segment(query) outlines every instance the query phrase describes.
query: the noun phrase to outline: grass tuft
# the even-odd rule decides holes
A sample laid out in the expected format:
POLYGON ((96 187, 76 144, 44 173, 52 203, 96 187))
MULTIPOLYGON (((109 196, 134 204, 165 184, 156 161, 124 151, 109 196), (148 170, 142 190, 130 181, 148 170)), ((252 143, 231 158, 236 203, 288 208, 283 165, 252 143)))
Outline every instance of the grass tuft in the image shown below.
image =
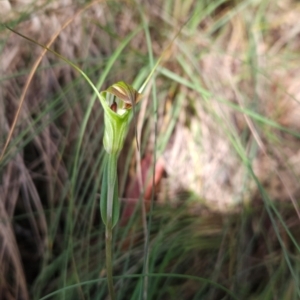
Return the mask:
POLYGON ((95 94, 82 77, 63 61, 7 30, 7 26, 56 51, 81 68, 100 91, 123 79, 138 90, 163 52, 164 54, 152 79, 143 92, 144 98, 136 108, 140 153, 135 146, 135 127, 131 127, 118 163, 121 222, 116 227, 113 242, 113 263, 114 285, 117 299, 296 299, 300 298, 299 277, 299 189, 300 168, 299 149, 300 128, 299 49, 299 11, 297 1, 278 2, 246 0, 238 1, 138 1, 93 1, 84 6, 78 1, 54 1, 0 2, 0 181, 0 289, 2 299, 107 299, 105 256, 105 229, 101 222, 99 207, 104 158, 103 143, 103 113, 95 94))

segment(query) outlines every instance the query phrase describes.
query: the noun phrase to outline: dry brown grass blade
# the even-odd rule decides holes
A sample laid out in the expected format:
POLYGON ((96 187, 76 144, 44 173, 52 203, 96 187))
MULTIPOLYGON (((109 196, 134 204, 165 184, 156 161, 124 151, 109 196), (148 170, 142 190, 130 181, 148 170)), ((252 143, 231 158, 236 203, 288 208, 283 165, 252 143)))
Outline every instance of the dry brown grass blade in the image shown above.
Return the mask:
POLYGON ((0 219, 2 220, 2 224, 0 227, 0 244, 2 245, 0 251, 0 269, 1 273, 0 277, 1 289, 1 299, 11 299, 15 296, 14 291, 18 291, 17 294, 20 293, 22 299, 29 299, 26 282, 24 274, 23 267, 21 263, 20 255, 11 223, 9 221, 10 217, 7 213, 4 205, 5 201, 0 201, 0 219), (4 277, 6 274, 10 274, 11 278, 4 277), (11 286, 14 288, 12 290, 6 286, 11 286))
MULTIPOLYGON (((0 161, 2 161, 3 157, 12 137, 15 128, 25 99, 25 96, 32 81, 34 75, 42 59, 48 50, 44 48, 42 52, 34 64, 30 72, 20 98, 19 105, 11 127, 7 138, 4 146, 1 153, 0 157, 0 161)), ((97 3, 103 2, 103 0, 97 0, 90 3, 80 10, 66 21, 62 27, 54 34, 50 40, 46 45, 48 49, 54 42, 62 31, 69 25, 73 22, 75 18, 93 5, 97 3)))

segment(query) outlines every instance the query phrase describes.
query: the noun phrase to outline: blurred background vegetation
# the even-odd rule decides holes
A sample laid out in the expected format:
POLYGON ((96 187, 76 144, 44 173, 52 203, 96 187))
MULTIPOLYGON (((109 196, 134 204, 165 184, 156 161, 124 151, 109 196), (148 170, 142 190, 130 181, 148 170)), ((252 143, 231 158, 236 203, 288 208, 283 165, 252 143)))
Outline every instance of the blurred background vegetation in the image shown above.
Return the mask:
MULTIPOLYGON (((299 229, 300 171, 300 2, 295 0, 164 0, 117 1, 33 0, 17 1, 1 0, 0 5, 0 22, 44 45, 51 41, 50 47, 79 66, 101 90, 122 79, 138 89, 162 53, 163 59, 137 108, 138 132, 141 141, 139 153, 135 144, 133 123, 119 160, 119 185, 122 207, 121 220, 115 229, 114 252, 115 287, 118 299, 300 299, 300 233, 299 229)), ((103 152, 102 140, 103 126, 102 108, 89 86, 77 72, 57 57, 1 26, 0 35, 0 299, 107 299, 105 276, 104 228, 99 213, 99 199, 103 152)))

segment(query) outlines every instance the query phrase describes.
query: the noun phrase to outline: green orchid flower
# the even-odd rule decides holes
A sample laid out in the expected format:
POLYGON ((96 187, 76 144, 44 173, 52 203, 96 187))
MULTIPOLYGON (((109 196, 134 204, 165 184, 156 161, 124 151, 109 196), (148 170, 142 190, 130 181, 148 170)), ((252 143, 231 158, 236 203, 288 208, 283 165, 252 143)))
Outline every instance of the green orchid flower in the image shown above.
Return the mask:
POLYGON ((131 114, 131 108, 133 108, 133 114, 135 120, 135 106, 140 100, 143 95, 138 92, 131 86, 122 81, 121 81, 111 86, 105 91, 101 92, 101 96, 105 99, 106 107, 103 109, 105 110, 104 119, 105 124, 104 139, 103 141, 105 150, 109 154, 119 154, 123 146, 127 131, 129 126, 131 114), (107 109, 108 106, 111 109, 107 109))
POLYGON ((116 224, 119 218, 119 214, 120 206, 118 196, 117 160, 119 154, 123 147, 124 141, 128 130, 133 108, 133 113, 135 118, 134 110, 135 106, 143 96, 131 86, 122 81, 118 82, 119 83, 114 84, 104 91, 100 93, 102 99, 100 99, 104 109, 104 122, 105 126, 103 142, 107 155, 104 168, 101 191, 100 207, 102 219, 105 225, 112 229, 116 224))

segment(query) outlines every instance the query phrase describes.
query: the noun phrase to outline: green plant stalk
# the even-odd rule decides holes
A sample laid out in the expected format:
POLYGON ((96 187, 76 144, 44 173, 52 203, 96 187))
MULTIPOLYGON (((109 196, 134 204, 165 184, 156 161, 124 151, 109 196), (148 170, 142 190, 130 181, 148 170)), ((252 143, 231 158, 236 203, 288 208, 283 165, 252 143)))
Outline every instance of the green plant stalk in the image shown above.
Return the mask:
POLYGON ((104 223, 106 227, 111 227, 111 230, 115 226, 118 220, 120 207, 118 196, 118 189, 117 166, 117 155, 112 155, 106 154, 104 171, 103 173, 101 190, 100 205, 101 216, 104 223))
POLYGON ((113 275, 112 252, 112 243, 113 229, 119 217, 119 209, 118 188, 117 167, 118 153, 113 154, 106 154, 105 165, 103 174, 100 204, 102 218, 105 224, 106 252, 106 269, 107 281, 109 293, 111 300, 115 300, 115 295, 113 285, 113 275))
POLYGON ((106 238, 106 269, 107 281, 109 292, 109 293, 111 300, 115 300, 115 294, 113 284, 113 280, 112 261, 112 227, 106 226, 105 232, 106 238))
POLYGON ((102 219, 105 225, 105 231, 106 271, 107 282, 110 298, 111 300, 115 300, 115 294, 113 284, 113 275, 112 252, 112 245, 113 229, 119 217, 119 208, 118 189, 117 166, 118 153, 112 154, 105 153, 104 162, 104 169, 102 179, 101 193, 100 202, 100 210, 102 219))
POLYGON ((113 224, 113 207, 115 203, 115 201, 114 200, 118 198, 118 191, 116 190, 117 182, 117 154, 110 154, 108 155, 107 168, 108 187, 107 198, 107 224, 106 226, 111 229, 113 228, 115 224, 113 224))

